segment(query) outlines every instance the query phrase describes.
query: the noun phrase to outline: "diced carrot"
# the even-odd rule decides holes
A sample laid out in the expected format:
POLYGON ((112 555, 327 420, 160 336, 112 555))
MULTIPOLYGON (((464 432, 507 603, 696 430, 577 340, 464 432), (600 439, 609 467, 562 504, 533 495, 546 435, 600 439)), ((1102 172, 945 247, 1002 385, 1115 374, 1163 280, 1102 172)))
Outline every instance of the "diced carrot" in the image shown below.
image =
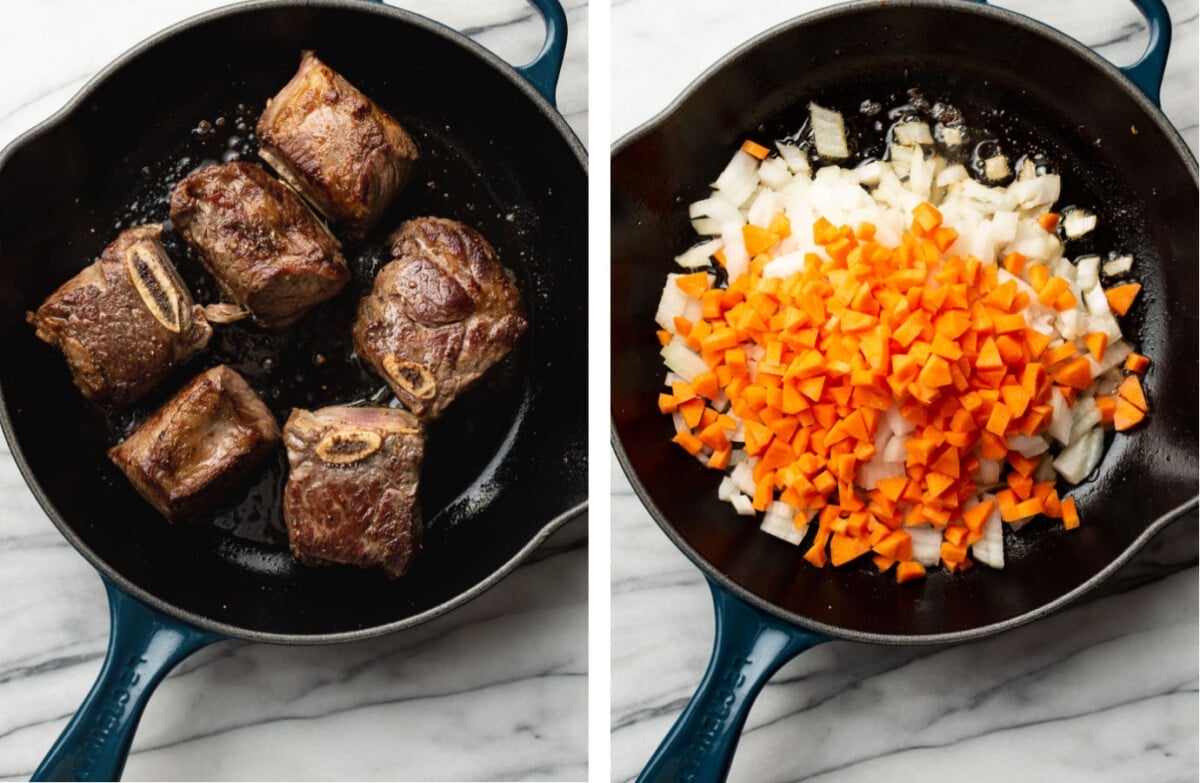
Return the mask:
POLYGON ((914 233, 918 233, 921 235, 926 235, 933 231, 941 225, 943 218, 942 214, 933 205, 926 202, 922 202, 913 209, 914 229, 914 233))
POLYGON ((1084 342, 1092 356, 1098 361, 1102 361, 1109 341, 1108 333, 1103 332, 1094 332, 1084 335, 1084 342))
POLYGON ((1064 527, 1069 530, 1079 527, 1080 521, 1074 496, 1069 496, 1061 500, 1064 527))
POLYGON ((924 577, 926 574, 926 568, 919 562, 911 560, 900 562, 897 566, 896 578, 898 583, 902 583, 924 577))
POLYGON ((1091 383, 1091 365, 1086 356, 1079 356, 1069 361, 1052 368, 1050 372, 1055 381, 1063 385, 1079 390, 1087 388, 1091 383))
POLYGON ((1130 375, 1121 383, 1117 390, 1118 395, 1127 401, 1139 410, 1143 412, 1147 412, 1148 408, 1145 396, 1137 375, 1130 375))
POLYGON ((871 546, 866 540, 839 533, 834 533, 830 543, 830 561, 835 567, 843 565, 871 551, 871 546))
POLYGON ((1135 353, 1131 353, 1127 358, 1124 364, 1125 369, 1132 372, 1141 373, 1145 371, 1149 366, 1150 362, 1149 358, 1143 355, 1135 353))
POLYGON ((769 148, 763 146, 751 140, 747 139, 742 143, 741 150, 749 154, 753 157, 759 160, 764 160, 770 152, 769 148))
POLYGON ((1129 310, 1141 289, 1141 285, 1135 282, 1116 286, 1105 290, 1105 295, 1112 311, 1119 316, 1124 316, 1129 310))
POLYGON ((677 286, 687 294, 695 299, 699 300, 704 292, 710 288, 708 273, 702 271, 677 277, 675 281, 677 286))
POLYGON ((703 444, 696 436, 689 432, 681 430, 674 436, 673 441, 683 447, 689 454, 696 455, 702 450, 703 444))
POLYGON ((672 395, 661 393, 658 396, 658 406, 661 413, 666 414, 674 413, 678 409, 678 404, 675 397, 672 395))
POLYGON ((1038 223, 1043 229, 1049 233, 1054 232, 1058 225, 1060 218, 1059 214, 1052 212, 1046 212, 1038 216, 1038 223))
POLYGON ((1123 397, 1117 397, 1115 400, 1115 408, 1113 418, 1114 427, 1118 431, 1126 431, 1144 420, 1146 413, 1135 406, 1123 397))
POLYGON ((1099 396, 1095 398, 1097 406, 1101 415, 1101 421, 1104 425, 1113 423, 1116 407, 1116 402, 1114 396, 1099 396))
POLYGON ((981 531, 984 525, 995 509, 996 504, 994 500, 988 499, 969 509, 962 512, 962 518, 966 526, 970 531, 975 532, 981 531))
POLYGON ((753 256, 763 253, 779 241, 779 236, 752 224, 744 224, 742 228, 743 239, 747 251, 753 256))
POLYGON ((678 412, 682 415, 687 426, 693 429, 699 425, 706 406, 702 398, 694 397, 678 404, 678 412))

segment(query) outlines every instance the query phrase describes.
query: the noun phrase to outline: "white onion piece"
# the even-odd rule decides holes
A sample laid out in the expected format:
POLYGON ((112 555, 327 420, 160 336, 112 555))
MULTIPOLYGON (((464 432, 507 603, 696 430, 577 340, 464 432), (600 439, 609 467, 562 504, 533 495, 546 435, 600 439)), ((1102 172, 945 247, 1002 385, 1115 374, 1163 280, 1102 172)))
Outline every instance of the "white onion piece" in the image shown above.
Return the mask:
POLYGON ((943 537, 941 531, 929 525, 920 525, 905 528, 910 535, 912 542, 913 558, 924 565, 929 566, 937 565, 940 561, 940 550, 943 537))
POLYGON ((1073 444, 1083 437, 1087 432, 1101 423, 1102 415, 1098 405, 1093 397, 1082 396, 1077 399, 1072 409, 1072 428, 1070 440, 1073 444))
POLYGON ((1041 482, 1056 481, 1057 475, 1053 463, 1053 457, 1049 454, 1045 454, 1035 468, 1032 474, 1036 482, 1041 482))
POLYGON ((679 374, 682 378, 690 383, 695 376, 710 369, 708 365, 700 355, 694 351, 679 337, 674 337, 671 342, 662 348, 661 354, 667 367, 679 374))
POLYGON ((703 217, 690 220, 694 231, 699 235, 704 236, 713 236, 721 234, 721 223, 713 218, 703 217))
POLYGON ((983 485, 992 485, 998 483, 1001 475, 1002 465, 1001 460, 983 459, 981 457, 979 467, 975 474, 977 483, 983 485))
POLYGON ((1021 209, 1032 209, 1043 206, 1049 206, 1059 199, 1061 188, 1061 180, 1058 174, 1046 174, 1027 180, 1016 181, 1008 186, 1007 192, 1021 209))
POLYGON ((1053 410, 1051 421, 1046 431, 1049 435, 1063 445, 1067 445, 1070 439, 1072 420, 1070 409, 1064 397, 1055 387, 1051 392, 1050 403, 1053 410))
POLYGON ((731 472, 730 476, 738 490, 748 495, 753 495, 756 489, 756 487, 753 477, 753 466, 750 460, 738 464, 731 472))
POLYGON ((933 164, 925 158, 920 147, 915 150, 911 160, 908 186, 910 190, 924 200, 929 198, 933 179, 933 164))
POLYGON ((960 128, 945 126, 940 126, 939 133, 942 142, 948 146, 960 146, 964 141, 963 134, 960 128))
POLYGON ((748 271, 750 258, 745 246, 742 230, 742 223, 725 223, 722 227, 721 236, 724 242, 725 269, 730 280, 735 280, 743 274, 748 271))
POLYGON ((1012 242, 1016 239, 1018 224, 1018 213, 1014 211, 997 211, 991 219, 991 239, 996 243, 1002 245, 1012 242))
POLYGON ((933 144, 933 138, 929 126, 923 122, 904 122, 895 125, 893 129, 895 138, 898 143, 904 145, 933 144))
MULTIPOLYGON (((984 536, 972 545, 972 553, 977 561, 993 568, 1000 569, 1004 567, 1002 520, 999 512, 998 505, 994 505, 991 513, 985 522, 982 531, 984 536)), ((978 502, 968 504, 964 508, 970 508, 988 500, 995 501, 995 496, 988 494, 981 496, 978 502)))
POLYGON ((916 425, 904 417, 900 411, 899 405, 892 405, 885 413, 887 423, 892 432, 898 435, 906 435, 911 433, 915 430, 916 425))
POLYGON ((962 164, 955 164, 944 169, 938 176, 935 183, 942 188, 965 180, 970 176, 967 170, 962 164))
POLYGON ((1067 211, 1063 217, 1062 224, 1064 235, 1069 239, 1076 239, 1092 231, 1097 226, 1097 217, 1083 209, 1078 208, 1067 211))
POLYGON ((709 266, 712 262, 712 255, 723 248, 725 242, 720 237, 696 245, 674 258, 679 266, 690 269, 694 269, 709 266))
POLYGON ((1010 174, 1010 170, 1006 156, 1001 155, 997 155, 985 160, 984 165, 985 173, 985 177, 992 181, 999 181, 1007 178, 1010 174))
POLYGON ((1076 259, 1075 264, 1077 269, 1076 282, 1081 291, 1086 291, 1098 285, 1099 281, 1099 275, 1100 257, 1096 255, 1088 255, 1076 259))
POLYGON ((754 199, 747 212, 747 222, 760 228, 767 229, 772 219, 783 209, 783 203, 781 197, 773 189, 762 189, 754 199))
POLYGON ((714 194, 708 198, 699 200, 689 205, 689 217, 693 218, 704 217, 709 217, 721 223, 746 223, 746 218, 736 205, 726 198, 718 194, 714 194))
POLYGON ((681 275, 672 273, 667 275, 667 282, 663 289, 655 316, 656 324, 675 335, 674 317, 683 317, 694 323, 702 316, 702 306, 699 301, 687 295, 674 281, 681 275))
POLYGON ((751 155, 739 149, 734 154, 730 161, 713 184, 714 188, 726 196, 734 205, 739 207, 748 200, 758 185, 757 171, 759 161, 751 155))
POLYGON ((812 171, 806 155, 800 148, 794 145, 781 142, 776 142, 776 147, 789 169, 794 172, 807 174, 812 171))
POLYGON ((759 165, 757 175, 759 180, 768 187, 776 191, 781 190, 791 182, 792 174, 785 160, 778 157, 771 157, 763 160, 759 165))
POLYGON ((737 514, 744 516, 754 516, 756 513, 750 498, 743 494, 737 493, 730 500, 737 514))
POLYGON ((1111 277, 1127 273, 1131 270, 1133 263, 1133 256, 1129 255, 1124 255, 1112 259, 1104 263, 1102 269, 1104 274, 1111 277))
POLYGON ((860 184, 871 186, 878 185, 883 174, 885 163, 877 160, 873 160, 859 165, 854 171, 860 184))
POLYGON ((727 474, 722 479, 718 486, 717 495, 719 500, 724 501, 729 501, 737 490, 733 482, 727 474))
POLYGON ((1099 463, 1103 453, 1103 431, 1098 427, 1094 427, 1058 455, 1053 464, 1056 471, 1070 483, 1077 484, 1084 480, 1099 463))
POLYGON ((1049 449, 1049 445, 1043 437, 1039 435, 1032 435, 1014 434, 1007 437, 1009 449, 1015 451, 1028 458, 1044 453, 1049 449))
POLYGON ((841 159, 850 156, 845 135, 843 118, 840 113, 832 110, 826 109, 814 103, 809 104, 811 124, 813 130, 816 148, 819 155, 826 158, 841 159))
POLYGON ((763 531, 794 545, 799 545, 807 532, 808 525, 806 524, 798 528, 795 523, 796 510, 786 503, 775 501, 768 508, 760 526, 763 531))

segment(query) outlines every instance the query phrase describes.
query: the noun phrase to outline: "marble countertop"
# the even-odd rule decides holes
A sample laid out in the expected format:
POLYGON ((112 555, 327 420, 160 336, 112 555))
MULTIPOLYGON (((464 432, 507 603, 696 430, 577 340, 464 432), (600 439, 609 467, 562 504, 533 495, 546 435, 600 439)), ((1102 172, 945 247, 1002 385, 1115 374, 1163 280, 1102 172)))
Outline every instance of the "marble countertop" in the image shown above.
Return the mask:
MULTIPOLYGON (((1194 513, 1174 523, 1086 603, 1000 636, 954 647, 889 647, 840 642, 820 645, 787 664, 766 687, 751 710, 729 779, 759 783, 802 780, 826 783, 933 780, 1007 781, 1195 781, 1200 773, 1197 743, 1197 519, 1194 513), (944 673, 966 671, 972 676, 950 679, 944 673)), ((646 513, 613 458, 612 462, 612 780, 633 780, 689 699, 707 664, 713 629, 711 598, 700 572, 671 544, 646 513)), ((726 2, 679 0, 623 0, 612 6, 612 132, 614 140, 651 118, 724 53, 750 37, 790 17, 828 4, 819 0, 726 2)), ((1119 2, 999 0, 998 4, 1057 25, 1120 65, 1134 61, 1144 45, 1145 33, 1132 4, 1119 2)), ((1175 35, 1162 94, 1164 109, 1195 154, 1197 147, 1197 0, 1168 0, 1175 35)))
MULTIPOLYGON (((125 771, 125 779, 580 780, 587 778, 587 515, 568 524, 498 586, 459 610, 412 630, 359 643, 304 648, 225 642, 206 649, 183 662, 161 685, 146 710, 125 771)), ((108 611, 99 576, 56 531, 27 489, 5 445, 0 445, 0 672, 0 779, 27 779, 80 703, 98 672, 108 637, 108 611)), ((57 110, 104 65, 147 35, 205 9, 226 4, 215 0, 115 0, 99 6, 89 0, 5 0, 0 10, 0 120, 0 148, 57 110)), ((540 49, 544 31, 539 16, 522 0, 467 4, 448 0, 405 0, 403 6, 460 30, 510 62, 525 63, 540 49)), ((570 37, 558 93, 560 110, 586 144, 588 11, 587 0, 566 0, 570 37)))

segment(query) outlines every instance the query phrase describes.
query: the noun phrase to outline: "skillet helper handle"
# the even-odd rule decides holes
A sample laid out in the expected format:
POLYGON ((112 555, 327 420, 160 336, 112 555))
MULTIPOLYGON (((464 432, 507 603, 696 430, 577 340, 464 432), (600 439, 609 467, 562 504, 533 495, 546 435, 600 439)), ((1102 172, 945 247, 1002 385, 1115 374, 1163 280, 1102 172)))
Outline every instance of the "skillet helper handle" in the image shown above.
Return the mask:
MULTIPOLYGON (((1147 22, 1149 30, 1149 43, 1141 58, 1132 64, 1118 69, 1157 107, 1161 108, 1160 94, 1165 72, 1172 34, 1170 16, 1163 0, 1131 0, 1147 22)), ((971 0, 985 5, 988 0, 971 0)))
POLYGON ((812 646, 830 640, 825 636, 801 629, 777 619, 746 603, 710 580, 716 618, 714 646, 708 669, 694 696, 638 778, 639 783, 663 783, 679 781, 694 783, 717 783, 726 779, 745 722, 754 700, 770 677, 785 663, 812 646))
POLYGON ((546 37, 542 48, 532 61, 514 69, 549 102, 551 106, 557 108, 556 99, 556 89, 562 66, 568 34, 566 14, 559 0, 527 0, 536 8, 543 18, 546 30, 546 37))
POLYGON ((1149 29, 1149 42, 1146 50, 1140 59, 1131 65, 1118 69, 1138 87, 1155 106, 1161 108, 1160 94, 1165 72, 1172 34, 1169 14, 1163 0, 1131 0, 1145 18, 1149 29))
POLYGON ((111 627, 108 649, 99 677, 83 703, 34 774, 31 780, 117 780, 122 773, 135 730, 151 693, 164 676, 180 661, 195 650, 219 640, 218 636, 171 618, 131 597, 107 579, 102 577, 109 598, 111 627))

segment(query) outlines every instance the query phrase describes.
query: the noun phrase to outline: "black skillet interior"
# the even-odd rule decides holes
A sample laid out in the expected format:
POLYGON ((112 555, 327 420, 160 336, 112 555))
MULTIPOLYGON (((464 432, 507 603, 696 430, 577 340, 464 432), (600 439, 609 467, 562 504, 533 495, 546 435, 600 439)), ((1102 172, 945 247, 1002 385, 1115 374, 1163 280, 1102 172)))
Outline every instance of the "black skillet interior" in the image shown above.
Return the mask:
MULTIPOLYGON (((43 504, 78 546, 148 596, 177 608, 194 621, 237 635, 330 635, 401 625, 478 587, 585 498, 586 180, 581 150, 523 90, 476 51, 391 10, 350 3, 325 8, 273 2, 211 18, 154 46, 116 70, 64 119, 23 144, 0 173, 0 339, 6 351, 0 377, 14 448, 43 504), (429 214, 460 219, 482 231, 517 276, 532 327, 517 350, 429 428, 420 498, 427 523, 425 549, 406 578, 390 582, 375 573, 341 567, 303 568, 288 555, 279 499, 286 472, 283 450, 259 481, 210 519, 190 526, 170 526, 141 500, 103 454, 123 433, 198 371, 224 361, 242 373, 283 422, 291 409, 371 399, 386 405, 391 395, 352 355, 349 333, 354 309, 386 255, 384 237, 405 218, 429 214), (355 272, 352 285, 285 335, 274 336, 241 324, 218 328, 210 349, 189 361, 130 415, 109 416, 80 398, 58 353, 35 340, 23 314, 96 256, 122 227, 166 219, 169 190, 179 177, 203 163, 232 158, 256 159, 252 129, 263 104, 292 76, 303 49, 311 49, 394 115, 414 134, 422 153, 418 173, 373 235, 343 249, 355 272)), ((167 245, 201 304, 217 300, 216 286, 175 233, 167 231, 167 245)))
POLYGON ((1085 583, 1124 554, 1154 521, 1194 499, 1197 489, 1197 192, 1195 163, 1175 136, 1106 71, 1023 25, 1005 23, 993 9, 923 2, 919 8, 873 3, 813 16, 804 25, 764 36, 726 61, 693 92, 617 150, 612 163, 612 404, 615 445, 632 480, 665 531, 707 571, 744 589, 749 600, 788 620, 844 636, 889 642, 973 634, 1035 614, 1085 583), (1075 491, 1084 525, 1073 533, 1042 520, 1006 538, 1007 566, 1001 573, 981 566, 953 577, 938 569, 926 579, 899 586, 867 564, 817 570, 800 559, 809 541, 797 548, 767 536, 714 497, 720 474, 704 468, 670 441, 671 423, 655 407, 664 374, 652 319, 671 258, 695 242, 685 205, 701 197, 734 150, 747 136, 763 143, 795 133, 805 121, 809 99, 844 112, 857 157, 882 154, 881 133, 860 106, 866 101, 903 104, 911 87, 961 108, 969 127, 986 128, 1008 153, 1041 152, 1064 177, 1061 204, 1088 206, 1100 214, 1100 229, 1067 250, 1072 256, 1115 249, 1133 253, 1143 290, 1122 328, 1153 360, 1144 380, 1152 411, 1148 424, 1113 439, 1097 472, 1075 491))

